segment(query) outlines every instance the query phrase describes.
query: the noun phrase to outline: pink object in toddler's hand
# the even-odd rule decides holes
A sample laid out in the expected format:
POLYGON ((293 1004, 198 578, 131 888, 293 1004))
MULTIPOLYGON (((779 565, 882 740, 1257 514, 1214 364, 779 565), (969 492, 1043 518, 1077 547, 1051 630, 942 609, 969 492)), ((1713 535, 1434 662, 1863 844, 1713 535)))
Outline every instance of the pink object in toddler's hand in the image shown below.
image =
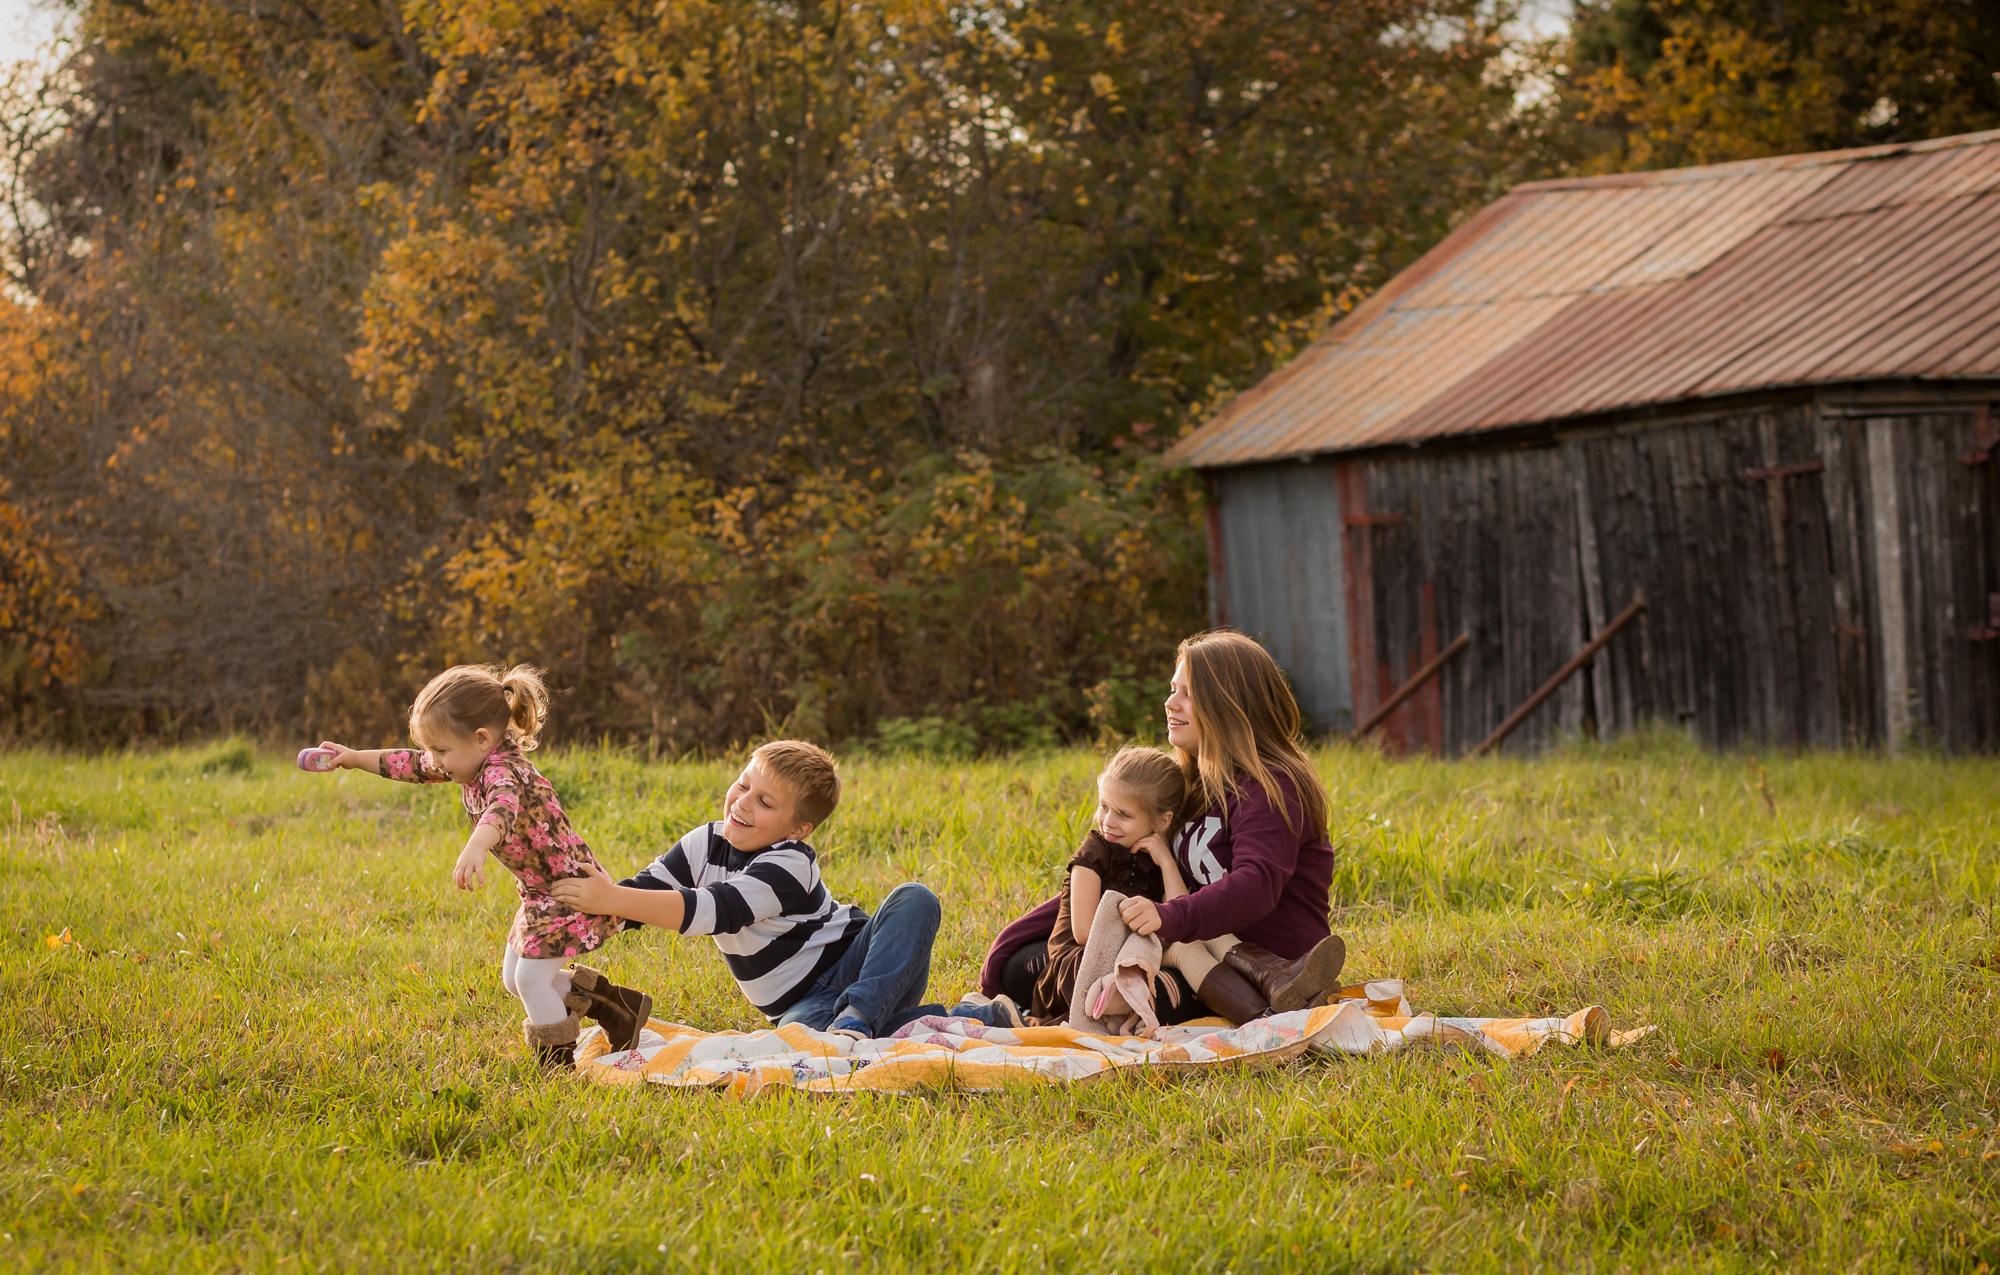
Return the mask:
POLYGON ((337 767, 338 754, 335 750, 316 747, 310 747, 300 751, 297 760, 298 767, 302 770, 312 772, 330 772, 337 767))

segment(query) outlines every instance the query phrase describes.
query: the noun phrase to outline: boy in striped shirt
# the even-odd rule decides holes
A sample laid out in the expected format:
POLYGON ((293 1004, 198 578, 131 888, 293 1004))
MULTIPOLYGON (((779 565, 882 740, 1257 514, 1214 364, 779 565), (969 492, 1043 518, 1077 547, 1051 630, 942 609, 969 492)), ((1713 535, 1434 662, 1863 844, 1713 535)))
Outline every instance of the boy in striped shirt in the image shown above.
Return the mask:
POLYGON ((1004 996, 987 1005, 923 1005, 941 904, 929 889, 913 881, 894 888, 873 916, 833 898, 821 881, 815 853, 805 839, 833 813, 842 787, 834 759, 811 742, 773 741, 758 748, 728 791, 720 819, 694 829, 639 874, 615 884, 603 873, 558 881, 550 890, 567 906, 584 912, 625 918, 629 929, 645 924, 713 937, 741 991, 771 1020, 867 1038, 884 1035, 926 1014, 953 1014, 1000 1026, 1020 1025, 1019 1011, 1004 996))

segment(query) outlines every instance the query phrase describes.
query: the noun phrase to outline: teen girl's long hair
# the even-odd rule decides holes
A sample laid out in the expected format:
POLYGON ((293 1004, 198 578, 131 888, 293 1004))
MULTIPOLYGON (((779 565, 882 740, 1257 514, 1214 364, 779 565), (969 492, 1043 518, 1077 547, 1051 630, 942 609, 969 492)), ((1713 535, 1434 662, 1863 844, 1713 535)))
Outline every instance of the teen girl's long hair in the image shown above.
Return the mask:
POLYGON ((1327 795, 1300 741, 1301 714, 1280 669, 1261 644, 1235 631, 1219 630, 1195 635, 1181 642, 1176 659, 1186 668, 1187 690, 1200 738, 1199 755, 1173 750, 1188 783, 1187 817, 1240 796, 1243 779, 1254 779, 1279 808, 1289 829, 1300 833, 1299 814, 1305 815, 1304 828, 1324 829, 1327 816, 1327 795), (1304 811, 1280 800, 1273 773, 1288 778, 1304 811))

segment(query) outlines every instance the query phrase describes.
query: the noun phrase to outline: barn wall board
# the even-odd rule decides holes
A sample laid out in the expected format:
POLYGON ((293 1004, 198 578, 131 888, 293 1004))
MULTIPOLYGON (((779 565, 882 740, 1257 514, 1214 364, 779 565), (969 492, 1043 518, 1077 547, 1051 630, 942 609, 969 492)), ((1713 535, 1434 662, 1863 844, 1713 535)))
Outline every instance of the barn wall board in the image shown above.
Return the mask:
POLYGON ((2000 635, 1995 554, 1998 457, 1970 464, 1984 437, 1969 409, 1861 419, 1827 414, 1810 402, 1781 404, 1634 429, 1574 430, 1553 444, 1384 453, 1342 463, 1365 477, 1365 517, 1344 520, 1348 563, 1367 562, 1366 603, 1349 607, 1370 629, 1349 648, 1366 652, 1372 668, 1354 668, 1356 701, 1378 702, 1443 644, 1468 631, 1473 643, 1428 690, 1389 718, 1383 733, 1394 749, 1467 753, 1633 598, 1644 594, 1648 609, 1508 740, 1507 749, 1526 753, 1578 732, 1609 737, 1665 720, 1715 748, 1836 748, 1912 742, 1962 752, 2000 749, 2000 635))
POLYGON ((1648 609, 1507 741, 1506 750, 1526 754, 1578 733, 1609 737, 1666 721, 1713 748, 1925 747, 1955 752, 2000 752, 2000 420, 1972 403, 1913 410, 1793 400, 1631 426, 1579 428, 1534 442, 1376 451, 1303 466, 1293 462, 1223 471, 1214 476, 1227 620, 1264 640, 1288 672, 1316 731, 1345 730, 1462 632, 1469 648, 1384 722, 1380 733, 1392 750, 1468 753, 1631 600, 1643 593, 1648 609))
MULTIPOLYGON (((1571 472, 1559 447, 1543 447, 1392 456, 1366 462, 1368 522, 1346 528, 1350 538, 1367 538, 1373 578, 1373 683, 1377 703, 1460 632, 1471 634, 1470 647, 1443 670, 1435 685, 1390 716, 1383 733, 1393 747, 1455 755, 1475 747, 1581 645, 1584 622, 1571 472)), ((1584 728, 1585 686, 1574 680, 1506 742, 1507 750, 1527 753, 1584 728)))
POLYGON ((1263 642, 1289 676, 1303 714, 1316 734, 1349 729, 1354 720, 1347 650, 1346 583, 1341 551, 1341 519, 1330 465, 1290 463, 1223 471, 1214 477, 1215 515, 1223 557, 1220 573, 1211 568, 1211 584, 1224 595, 1211 614, 1263 642))
POLYGON ((1981 447, 1980 413, 1956 411, 1868 417, 1849 424, 1866 438, 1869 461, 1865 474, 1870 505, 1881 682, 1882 740, 1893 752, 1916 746, 1955 752, 1990 752, 2000 748, 2000 634, 1995 634, 1993 595, 2000 587, 1994 556, 1996 460, 1981 447), (1892 588, 1889 572, 1901 575, 1892 588))

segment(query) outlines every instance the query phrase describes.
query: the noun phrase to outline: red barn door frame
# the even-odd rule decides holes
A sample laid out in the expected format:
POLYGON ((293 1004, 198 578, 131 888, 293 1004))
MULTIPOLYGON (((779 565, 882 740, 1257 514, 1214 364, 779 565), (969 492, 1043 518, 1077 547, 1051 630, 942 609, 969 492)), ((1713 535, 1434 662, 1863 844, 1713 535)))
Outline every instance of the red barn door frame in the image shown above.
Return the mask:
MULTIPOLYGON (((1369 510, 1365 462, 1338 462, 1332 467, 1341 512, 1347 609, 1349 664, 1354 720, 1364 720, 1393 693, 1400 683, 1436 656, 1439 650, 1433 582, 1424 581, 1419 598, 1419 647, 1400 670, 1393 669, 1386 653, 1378 650, 1375 603, 1374 558, 1375 528, 1404 525, 1405 515, 1398 512, 1376 512, 1369 510)), ((1440 678, 1434 678, 1386 717, 1378 730, 1393 751, 1408 752, 1423 749, 1439 756, 1444 745, 1440 678)))

